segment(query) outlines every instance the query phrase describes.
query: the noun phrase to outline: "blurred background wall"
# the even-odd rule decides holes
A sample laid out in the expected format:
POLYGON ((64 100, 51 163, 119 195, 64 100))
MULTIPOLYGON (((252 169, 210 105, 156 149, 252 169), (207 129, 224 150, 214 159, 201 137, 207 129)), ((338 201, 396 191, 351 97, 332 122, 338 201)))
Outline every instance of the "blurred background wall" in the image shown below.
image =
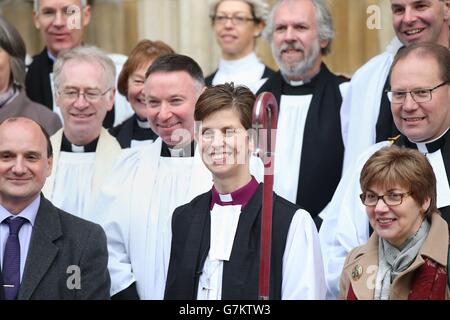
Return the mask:
MULTIPOLYGON (((206 75, 214 70, 219 59, 219 51, 214 39, 208 14, 208 0, 91 0, 92 10, 92 18, 84 42, 96 45, 108 52, 128 54, 139 39, 163 40, 173 47, 177 52, 191 56, 200 64, 206 75)), ((355 70, 369 59, 383 50, 393 37, 389 0, 328 0, 335 24, 336 34, 332 53, 324 59, 333 72, 350 76, 355 70)), ((0 0, 0 13, 19 30, 26 43, 28 54, 33 55, 43 50, 43 43, 32 21, 32 0, 0 0)), ((258 40, 257 53, 265 63, 276 69, 269 46, 263 38, 258 40)), ((275 1, 267 0, 270 4, 275 1)))

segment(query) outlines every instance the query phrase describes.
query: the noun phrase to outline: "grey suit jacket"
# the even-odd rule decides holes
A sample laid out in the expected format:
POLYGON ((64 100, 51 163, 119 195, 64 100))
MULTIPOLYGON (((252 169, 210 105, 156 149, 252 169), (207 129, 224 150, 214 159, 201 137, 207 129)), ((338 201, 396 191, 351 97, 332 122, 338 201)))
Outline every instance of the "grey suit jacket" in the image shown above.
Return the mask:
POLYGON ((41 200, 32 233, 30 244, 18 297, 25 300, 34 299, 110 299, 110 278, 107 268, 108 257, 105 233, 100 226, 67 213, 57 208, 41 194, 41 200))

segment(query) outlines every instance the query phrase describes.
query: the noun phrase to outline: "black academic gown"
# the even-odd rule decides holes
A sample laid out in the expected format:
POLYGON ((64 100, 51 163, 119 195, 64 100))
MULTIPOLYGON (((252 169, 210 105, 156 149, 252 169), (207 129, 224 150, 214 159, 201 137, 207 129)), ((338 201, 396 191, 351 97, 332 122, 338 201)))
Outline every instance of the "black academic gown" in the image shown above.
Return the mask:
MULTIPOLYGON (((266 66, 265 67, 262 77, 260 79, 269 78, 275 74, 275 71, 266 66)), ((205 78, 205 83, 207 86, 211 86, 214 78, 218 71, 218 69, 216 69, 216 70, 205 78)))
MULTIPOLYGON (((165 292, 165 299, 174 300, 196 300, 199 278, 209 251, 211 222, 210 211, 212 192, 210 191, 197 197, 189 203, 177 208, 174 212, 172 219, 172 242, 170 260, 165 292)), ((240 216, 230 258, 223 266, 222 293, 222 300, 258 300, 258 285, 260 246, 260 237, 262 202, 262 183, 243 210, 240 216)), ((281 299, 282 277, 282 264, 288 232, 293 217, 299 207, 278 196, 274 193, 274 206, 273 213, 270 288, 270 299, 281 299)))
POLYGON ((137 115, 135 114, 123 122, 119 125, 113 128, 109 128, 109 133, 117 139, 122 148, 130 148, 132 140, 137 140, 141 141, 146 140, 151 140, 155 141, 158 136, 149 128, 141 128, 137 123, 137 115))
POLYGON ((320 71, 309 83, 296 87, 289 85, 284 79, 279 71, 260 88, 257 94, 267 91, 273 93, 280 106, 281 95, 313 95, 307 116, 304 130, 298 183, 298 187, 296 203, 306 209, 312 216, 319 229, 322 220, 317 216, 325 207, 331 199, 341 177, 343 163, 344 147, 342 139, 340 112, 342 97, 338 86, 349 79, 335 75, 329 71, 326 65, 322 63, 320 71))
MULTIPOLYGON (((32 61, 28 68, 25 81, 27 95, 31 100, 46 106, 53 111, 53 96, 49 74, 53 72, 53 62, 48 55, 47 48, 44 48, 42 52, 34 56, 32 61)), ((112 127, 114 122, 114 107, 109 111, 108 111, 102 125, 106 128, 112 127)))
MULTIPOLYGON (((450 185, 450 130, 448 130, 446 134, 438 140, 426 145, 429 152, 433 152, 439 149, 441 150, 444 165, 449 185, 450 185)), ((399 146, 403 146, 414 149, 417 149, 417 145, 409 141, 405 136, 401 135, 399 139, 396 140, 395 144, 399 146)), ((442 218, 450 225, 450 206, 438 208, 442 215, 442 218)))
POLYGON ((390 102, 387 96, 386 90, 390 88, 390 78, 388 77, 385 83, 383 91, 381 98, 379 115, 378 116, 376 126, 376 142, 386 141, 388 139, 396 136, 400 133, 396 127, 393 118, 391 109, 390 102))

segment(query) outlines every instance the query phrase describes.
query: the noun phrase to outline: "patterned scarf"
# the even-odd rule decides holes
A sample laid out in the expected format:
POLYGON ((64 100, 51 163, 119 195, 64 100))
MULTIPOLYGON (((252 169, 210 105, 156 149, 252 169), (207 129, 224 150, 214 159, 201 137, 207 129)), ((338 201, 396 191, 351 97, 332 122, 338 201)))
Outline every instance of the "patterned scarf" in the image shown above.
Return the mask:
POLYGON ((379 240, 379 267, 377 275, 374 297, 374 300, 389 300, 391 285, 396 277, 413 263, 428 234, 430 228, 430 224, 425 218, 419 229, 412 237, 407 240, 403 246, 399 249, 391 245, 385 240, 381 238, 379 240))

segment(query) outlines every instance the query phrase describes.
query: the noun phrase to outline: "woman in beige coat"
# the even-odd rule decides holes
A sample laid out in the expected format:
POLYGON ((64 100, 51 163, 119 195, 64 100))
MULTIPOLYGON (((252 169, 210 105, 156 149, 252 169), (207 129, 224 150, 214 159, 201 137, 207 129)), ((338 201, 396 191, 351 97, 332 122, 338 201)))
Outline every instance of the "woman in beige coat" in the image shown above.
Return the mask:
POLYGON ((360 182, 362 191, 361 198, 374 231, 367 244, 353 249, 346 258, 340 281, 340 299, 390 300, 401 299, 439 300, 449 299, 449 292, 447 274, 449 235, 448 225, 441 217, 436 207, 436 179, 431 166, 425 157, 416 150, 391 146, 379 150, 366 162, 361 173, 360 182))

